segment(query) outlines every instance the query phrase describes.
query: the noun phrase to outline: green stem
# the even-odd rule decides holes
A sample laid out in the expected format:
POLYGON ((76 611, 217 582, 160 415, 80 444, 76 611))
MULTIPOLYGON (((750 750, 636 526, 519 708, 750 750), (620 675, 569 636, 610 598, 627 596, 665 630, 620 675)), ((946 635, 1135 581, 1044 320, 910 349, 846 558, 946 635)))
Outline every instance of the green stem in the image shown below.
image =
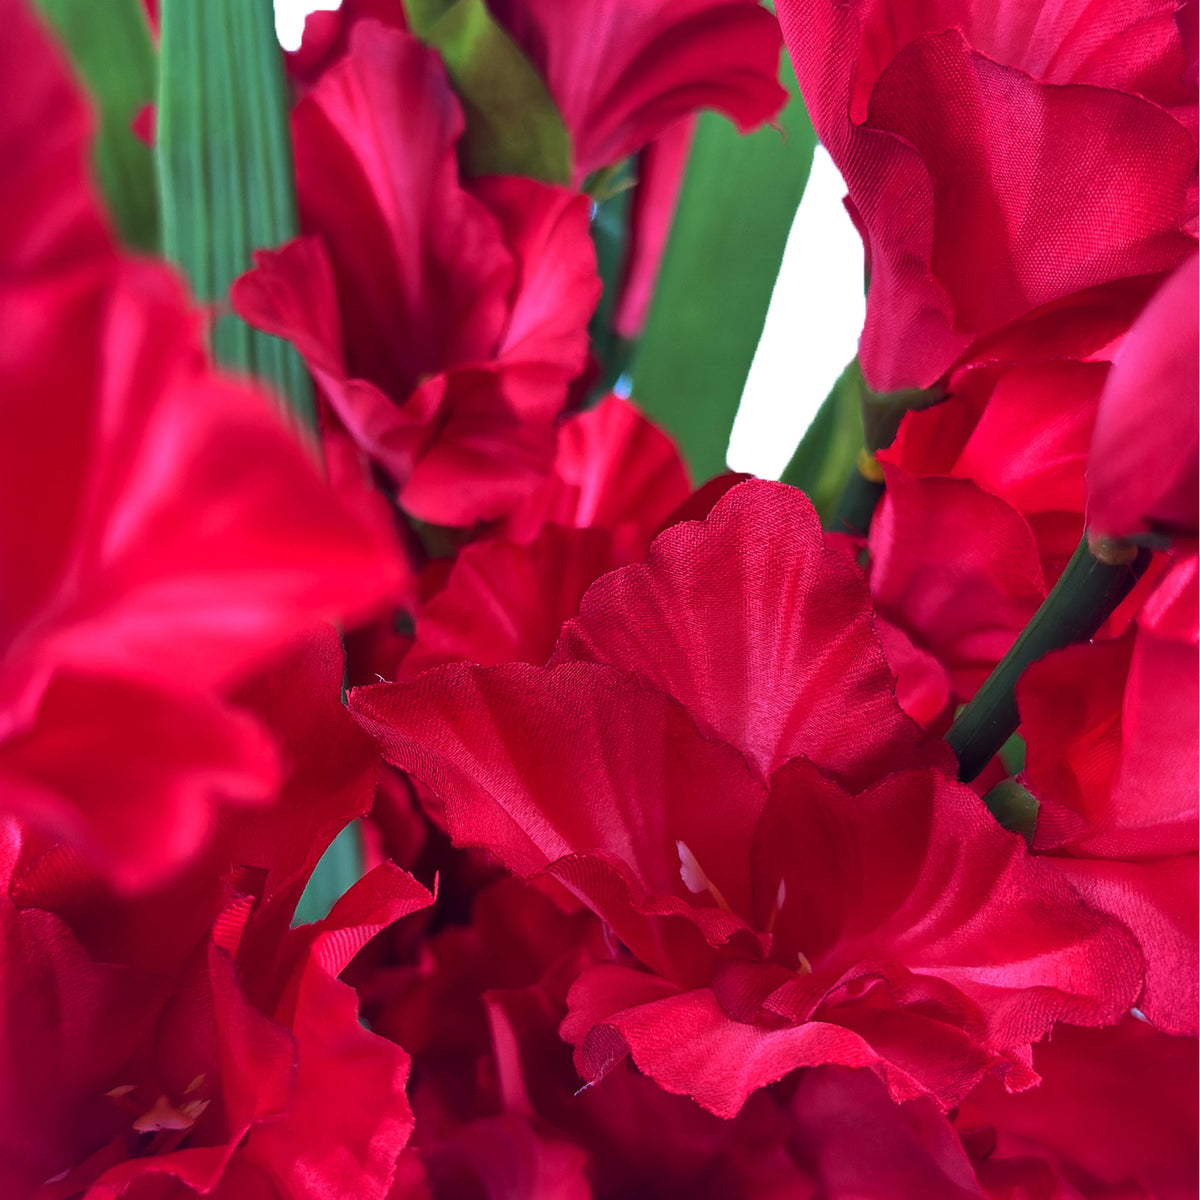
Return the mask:
POLYGON ((970 703, 959 714, 945 737, 959 760, 959 778, 966 782, 976 777, 1020 725, 1014 688, 1027 667, 1053 650, 1090 640, 1136 583, 1151 558, 1148 550, 1138 550, 1132 560, 1114 565, 1102 561, 1090 553, 1086 537, 1081 542, 1056 585, 970 703))

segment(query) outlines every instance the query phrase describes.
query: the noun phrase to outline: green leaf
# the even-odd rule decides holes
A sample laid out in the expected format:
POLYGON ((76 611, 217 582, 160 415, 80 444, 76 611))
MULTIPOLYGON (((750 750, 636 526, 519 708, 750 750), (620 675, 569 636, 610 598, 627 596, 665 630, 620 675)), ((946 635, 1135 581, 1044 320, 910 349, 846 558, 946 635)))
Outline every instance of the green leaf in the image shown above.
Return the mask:
POLYGON ((319 860, 299 900, 292 922, 293 927, 323 919, 330 911, 333 905, 362 875, 362 837, 356 820, 340 832, 319 860))
POLYGON ((99 126, 92 153, 97 180, 122 238, 131 247, 154 253, 159 247, 158 206, 152 151, 131 132, 131 124, 140 111, 154 100, 157 71, 154 52, 141 0, 37 0, 38 6, 61 40, 98 110, 99 126))
POLYGON ((767 127, 743 138, 717 114, 705 113, 700 117, 654 300, 632 369, 633 398, 650 417, 667 428, 677 440, 696 480, 700 482, 724 470, 729 436, 761 332, 789 232, 809 174, 816 139, 786 58, 781 75, 791 96, 779 120, 782 131, 767 127))
POLYGON ((227 308, 231 282, 252 265, 251 250, 276 246, 297 235, 297 224, 285 79, 270 0, 161 0, 161 57, 156 156, 162 208, 162 251, 185 271, 199 300, 215 303, 221 313, 211 334, 214 357, 227 366, 255 374, 270 383, 302 422, 311 428, 315 421, 311 384, 300 358, 289 344, 247 326, 227 308))
POLYGON ((571 176, 571 142, 566 126, 540 75, 515 43, 489 13, 483 0, 402 0, 409 26, 420 40, 438 51, 465 111, 466 131, 459 148, 461 168, 469 176, 496 174, 522 175, 551 183, 567 184, 571 176))
POLYGON ((829 521, 848 477, 855 468, 856 458, 863 444, 863 427, 861 411, 863 380, 857 358, 847 366, 822 404, 782 475, 781 480, 804 491, 813 502, 824 523, 829 521))

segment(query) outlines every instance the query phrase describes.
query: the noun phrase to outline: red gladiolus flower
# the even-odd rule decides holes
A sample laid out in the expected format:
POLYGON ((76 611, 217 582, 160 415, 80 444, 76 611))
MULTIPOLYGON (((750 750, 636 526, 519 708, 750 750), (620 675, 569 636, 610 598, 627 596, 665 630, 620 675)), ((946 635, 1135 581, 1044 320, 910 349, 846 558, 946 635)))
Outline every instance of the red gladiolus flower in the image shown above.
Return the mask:
MULTIPOLYGON (((1084 466, 1099 405, 1119 373, 1104 360, 1139 346, 1128 324, 1146 291, 1145 281, 1126 281, 1067 301, 977 347, 980 358, 950 372, 951 397, 941 405, 905 416, 895 445, 883 453, 889 489, 869 532, 871 593, 882 614, 949 669, 957 697, 968 699, 1032 615, 1083 532, 1084 466)), ((1091 905, 1121 920, 1138 939, 1147 966, 1139 1007, 1160 1028, 1183 1034, 1196 1030, 1196 923, 1197 631, 1194 553, 1184 547, 1154 570, 1092 645, 1070 648, 1031 666, 1016 693, 1029 755, 1022 781, 1041 804, 1033 844, 1091 905)), ((1135 473, 1123 495, 1126 520, 1172 489, 1191 461, 1171 448, 1178 470, 1157 471, 1143 458, 1144 481, 1135 473)), ((1159 435, 1128 431, 1129 445, 1159 435)), ((1112 447, 1109 459, 1119 471, 1120 454, 1112 447)), ((1179 389, 1172 375, 1161 386, 1179 389)))
POLYGON ((1061 296, 1114 279, 1170 270, 1195 246, 1185 230, 1194 218, 1196 92, 1183 78, 1187 65, 1172 5, 1023 5, 1004 11, 952 0, 896 6, 865 0, 850 3, 781 1, 780 19, 813 124, 846 179, 851 210, 865 242, 870 283, 860 357, 867 382, 879 392, 934 383, 971 340, 1061 296))
POLYGON ((969 479, 1023 515, 1034 536, 1045 574, 1052 583, 1078 543, 1082 530, 1086 495, 1084 472, 1099 402, 1114 357, 1157 282, 1150 277, 1122 281, 1083 292, 1041 309, 995 335, 978 340, 946 376, 946 400, 905 414, 894 442, 878 457, 916 477, 941 476, 969 479))
POLYGON ((350 54, 328 71, 294 111, 294 134, 302 225, 310 235, 257 257, 258 268, 236 283, 232 302, 247 321, 296 343, 335 413, 356 441, 396 481, 401 505, 414 516, 436 524, 467 525, 504 516, 550 471, 555 445, 554 423, 587 356, 587 323, 600 293, 585 197, 524 179, 497 176, 461 185, 454 152, 464 121, 438 57, 405 32, 367 21, 354 26, 350 54))
MULTIPOLYGON (((782 39, 777 20, 755 0, 641 0, 636 5, 613 0, 579 0, 568 7, 551 0, 489 0, 487 7, 540 72, 571 136, 574 184, 655 142, 676 124, 704 107, 722 111, 743 133, 773 118, 787 99, 777 77, 782 39)), ((292 56, 292 71, 304 82, 313 82, 347 47, 354 25, 370 18, 397 29, 406 28, 401 0, 345 0, 339 13, 310 17, 300 54, 292 56)))
POLYGON ((554 669, 441 667, 408 684, 359 689, 351 706, 382 741, 386 758, 426 782, 444 803, 449 830, 458 843, 486 847, 518 876, 549 875, 604 919, 616 940, 612 961, 584 971, 572 986, 564 1029, 584 1078, 596 1082, 626 1054, 667 1090, 691 1095, 718 1115, 733 1116, 754 1090, 800 1067, 830 1063, 873 1067, 898 1101, 928 1094, 951 1106, 991 1069, 1003 1072, 1013 1088, 1031 1085, 1027 1048, 1058 1020, 1109 1023, 1130 1003, 1142 972, 1135 946, 1113 922, 1088 911, 1052 869, 1030 858, 1021 840, 1002 831, 971 791, 953 780, 944 744, 922 744, 892 697, 893 681, 872 628, 864 581, 849 557, 825 548, 814 512, 799 492, 751 482, 730 491, 706 522, 678 525, 656 540, 648 561, 599 580, 561 639, 554 669))
POLYGON ((1139 628, 1115 640, 1062 650, 1033 665, 1019 683, 1017 695, 1028 751, 1022 781, 1040 803, 1033 843, 1097 910, 1109 912, 1128 926, 1142 947, 1147 978, 1137 1006, 1153 1024, 1171 1033, 1197 1032, 1197 776, 1198 772, 1196 590, 1194 570, 1171 607, 1190 612, 1190 636, 1174 637, 1159 613, 1172 589, 1161 585, 1139 618, 1139 628))
POLYGON ((233 817, 200 859, 155 893, 131 899, 116 896, 69 850, 7 825, 0 913, 3 973, 0 1032, 6 1051, 0 1071, 0 1189, 6 1197, 99 1200, 160 1189, 163 1194, 284 1197, 311 1189, 339 1200, 383 1199, 413 1122, 404 1091, 409 1059, 400 1048, 360 1027, 355 992, 337 978, 357 950, 386 925, 431 901, 427 891, 395 866, 379 867, 348 892, 321 923, 289 929, 297 900, 321 854, 344 824, 367 811, 374 788, 378 756, 340 704, 342 658, 336 632, 327 627, 296 656, 245 685, 238 698, 272 733, 291 772, 276 807, 233 817))
POLYGON ((227 691, 322 620, 365 618, 390 597, 400 579, 389 529, 359 516, 331 494, 311 453, 259 392, 214 373, 205 361, 198 320, 165 267, 119 258, 85 177, 82 104, 52 46, 19 4, 4 3, 0 66, 30 89, 0 117, 0 144, 9 150, 8 214, 13 222, 0 237, 0 319, 8 338, 0 363, 0 409, 7 434, 0 449, 0 554, 6 587, 0 607, 0 772, 5 808, 94 854, 124 887, 160 878, 194 850, 208 831, 211 804, 218 800, 264 800, 275 791, 279 768, 269 741, 254 721, 225 700, 227 691), (33 133, 30 112, 57 123, 33 133))
POLYGON ((1066 298, 977 343, 947 374, 948 398, 932 406, 905 414, 894 443, 879 454, 889 486, 869 534, 871 596, 885 618, 949 669, 957 696, 967 700, 1024 627, 1074 551, 1083 532, 1087 490, 1085 474, 1100 402, 1130 329, 1154 288, 1154 278, 1120 281, 1066 298))

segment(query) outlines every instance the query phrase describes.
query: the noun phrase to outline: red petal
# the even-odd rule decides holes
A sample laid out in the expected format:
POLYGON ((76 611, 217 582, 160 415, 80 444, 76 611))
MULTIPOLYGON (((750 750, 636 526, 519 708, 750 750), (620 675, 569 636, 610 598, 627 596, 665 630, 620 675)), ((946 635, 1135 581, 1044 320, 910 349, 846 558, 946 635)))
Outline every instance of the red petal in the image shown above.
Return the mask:
POLYGON ((1200 452, 1200 404, 1197 388, 1197 363, 1200 358, 1200 257, 1194 254, 1163 285, 1130 330, 1101 398, 1088 466, 1088 526, 1097 532, 1121 536, 1152 529, 1195 534, 1200 524, 1197 497, 1200 491, 1197 462, 1200 452))
POLYGON ((732 748, 703 738, 679 704, 611 666, 576 662, 552 670, 518 664, 488 669, 458 665, 437 668, 408 684, 388 684, 352 691, 350 705, 358 720, 381 740, 386 760, 416 775, 444 799, 450 832, 458 843, 485 846, 517 874, 528 876, 564 857, 601 849, 627 865, 646 892, 692 901, 681 879, 677 841, 683 840, 718 882, 736 911, 749 899, 749 844, 765 794, 732 748), (702 807, 692 801, 697 794, 708 798, 702 807))
POLYGON ((637 182, 629 217, 629 238, 622 267, 621 280, 612 327, 621 337, 634 339, 640 336, 650 309, 662 259, 672 225, 697 120, 691 117, 677 122, 641 151, 637 163, 637 182))
POLYGON ((563 623, 578 612, 580 599, 597 577, 616 565, 610 537, 602 529, 565 529, 549 523, 531 544, 524 546, 500 539, 474 543, 460 551, 445 587, 423 608, 418 619, 414 644, 402 662, 403 677, 410 678, 430 667, 453 661, 470 661, 486 666, 515 661, 544 664, 551 654, 563 623))
POLYGON ((584 598, 579 617, 566 625, 553 661, 590 660, 616 663, 681 701, 699 724, 741 750, 764 775, 792 755, 804 754, 832 774, 863 782, 915 751, 916 729, 893 699, 894 682, 873 627, 871 607, 862 573, 848 556, 825 547, 815 512, 799 490, 754 480, 731 489, 705 520, 671 527, 654 542, 647 563, 627 567, 600 580, 584 598))
POLYGON ((1118 3, 1039 6, 998 22, 992 7, 957 2, 909 6, 900 16, 883 4, 793 3, 780 4, 781 21, 817 134, 842 171, 867 245, 871 277, 860 357, 867 380, 878 391, 932 384, 972 339, 1058 297, 1113 279, 1171 269, 1192 247, 1182 229, 1194 205, 1187 193, 1196 153, 1191 135, 1160 103, 1187 114, 1195 105, 1180 82, 1183 64, 1175 25, 1165 8, 1150 16, 1118 3), (1101 189, 1080 182, 1105 179, 1101 189))
POLYGON ((1036 544, 1029 526, 1015 510, 968 481, 944 478, 914 480, 888 466, 886 495, 871 525, 871 594, 882 615, 905 631, 920 648, 930 651, 948 669, 957 696, 968 698, 1005 653, 1046 595, 1036 544))
POLYGON ((1200 970, 1197 914, 1200 903, 1197 856, 1193 853, 1145 862, 1127 862, 1093 859, 1056 857, 1048 861, 1065 876, 1092 909, 1115 917, 1129 928, 1141 948, 1146 963, 1144 987, 1137 1006, 1149 1022, 1168 1033, 1195 1036, 1199 1028, 1197 975, 1200 970))
POLYGON ((672 439, 628 402, 611 393, 592 408, 569 418, 558 427, 558 447, 553 473, 527 503, 514 512, 505 524, 505 532, 516 541, 529 542, 547 521, 574 528, 599 527, 612 533, 623 563, 644 558, 652 534, 691 493, 686 468, 672 439))
POLYGON ((730 1020, 709 989, 681 991, 654 976, 614 965, 585 970, 573 987, 569 998, 570 1010, 561 1035, 576 1045, 576 1063, 585 1080, 597 1082, 628 1052, 641 1070, 669 1092, 687 1095, 720 1117, 733 1118, 754 1091, 779 1079, 799 1067, 835 1063, 852 1067, 878 1064, 879 1058, 857 1034, 837 1026, 815 1022, 775 1029, 730 1020))
POLYGON ((211 834, 214 806, 220 801, 265 801, 273 796, 280 773, 272 745, 259 724, 213 697, 110 677, 61 672, 48 687, 31 727, 0 742, 0 768, 8 805, 38 827, 50 831, 97 858, 123 889, 143 887, 168 875, 211 834))
POLYGON ((4 162, 8 183, 0 197, 0 260, 5 286, 64 270, 95 268, 111 263, 114 246, 91 180, 89 157, 93 118, 57 44, 48 36, 22 0, 4 0, 0 5, 0 21, 6 33, 0 47, 0 73, 12 91, 0 117, 0 161, 4 162))
POLYGON ((776 79, 781 36, 775 18, 752 0, 645 0, 633 6, 621 0, 589 0, 583 5, 565 6, 553 0, 495 0, 490 9, 539 68, 572 136, 576 182, 598 169, 617 162, 649 143, 676 121, 702 107, 722 110, 743 132, 773 117, 787 97, 776 79))
POLYGON ((563 391, 545 385, 558 379, 564 387, 584 368, 588 347, 587 327, 602 290, 589 228, 590 204, 585 196, 518 177, 498 177, 476 180, 471 189, 498 220, 517 269, 511 309, 495 354, 506 368, 535 368, 537 385, 519 396, 510 389, 513 403, 527 416, 555 417, 563 405, 563 391))
POLYGON ((406 397, 423 377, 452 365, 485 359, 500 339, 515 271, 495 220, 482 204, 459 186, 455 147, 464 122, 437 55, 406 34, 368 21, 355 25, 350 51, 295 108, 294 125, 298 197, 304 231, 320 235, 335 270, 349 372, 378 385, 398 401, 406 397))
MULTIPOLYGON (((1184 1200, 1196 1191, 1197 1114, 1196 1041, 1168 1037, 1129 1017, 1119 1026, 1101 1031, 1063 1027, 1035 1049, 1034 1064, 1044 1079, 1040 1087, 1012 1096, 990 1081, 962 1107, 956 1122, 962 1130, 983 1126, 995 1127, 994 1151, 975 1165, 984 1184, 1007 1182, 1002 1171, 1037 1162, 1052 1163, 1072 1185, 1049 1195, 1139 1195, 1184 1200)), ((989 1186, 988 1195, 1047 1194, 1040 1192, 1016 1192, 989 1186)))
POLYGON ((401 869, 387 863, 357 882, 318 926, 296 932, 295 941, 304 945, 276 1019, 286 1021, 296 1038, 298 1054, 294 1101, 285 1117, 256 1126, 241 1153, 269 1172, 283 1194, 298 1194, 315 1189, 331 1200, 384 1200, 400 1153, 412 1132, 413 1120, 405 1090, 411 1060, 401 1048, 362 1027, 358 1019, 358 998, 353 988, 336 979, 353 955, 371 937, 396 920, 433 902, 429 893, 401 869))

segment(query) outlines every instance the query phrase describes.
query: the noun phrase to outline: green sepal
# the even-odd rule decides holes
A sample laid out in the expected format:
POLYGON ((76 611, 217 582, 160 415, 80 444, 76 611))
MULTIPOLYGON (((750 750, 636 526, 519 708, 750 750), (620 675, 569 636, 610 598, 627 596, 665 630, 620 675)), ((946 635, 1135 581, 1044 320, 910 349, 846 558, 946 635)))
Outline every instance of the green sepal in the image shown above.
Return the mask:
POLYGON ((646 414, 674 435, 696 481, 701 482, 725 469, 729 437, 762 329, 792 223, 808 178, 816 139, 787 61, 780 72, 790 97, 776 128, 764 128, 744 137, 716 113, 703 113, 699 119, 655 294, 631 372, 633 397, 646 414))
POLYGON ((1025 739, 1020 733, 1014 733, 1004 744, 998 752, 1003 767, 1010 776, 1018 775, 1024 770, 1027 752, 1025 739))
POLYGON ((402 0, 409 27, 421 41, 438 51, 465 113, 466 130, 459 147, 460 166, 466 176, 521 175, 557 185, 570 183, 572 150, 569 132, 542 78, 518 46, 489 13, 483 0, 402 0))
POLYGON ((1002 827, 1023 837, 1027 843, 1032 843, 1040 808, 1039 801, 1025 788, 1014 780, 1010 779, 999 782, 983 798, 985 805, 1002 827))
POLYGON ((829 523, 848 475, 855 470, 856 457, 863 444, 863 431, 861 410, 863 383, 859 362, 855 358, 845 369, 822 404, 781 476, 781 481, 803 490, 812 501, 824 524, 829 523))
POLYGON ((57 33, 96 106, 99 124, 93 147, 95 176, 122 239, 129 247, 153 253, 159 249, 158 202, 152 151, 132 133, 132 121, 155 98, 157 67, 142 0, 37 0, 37 5, 57 33))
POLYGON ((252 250, 277 246, 298 234, 286 89, 271 0, 161 0, 161 58, 156 156, 162 208, 162 252, 184 270, 198 299, 215 304, 218 314, 212 333, 213 355, 223 365, 256 375, 272 385, 298 419, 311 429, 316 425, 311 383, 298 355, 288 343, 250 328, 228 309, 229 285, 252 265, 252 250))

